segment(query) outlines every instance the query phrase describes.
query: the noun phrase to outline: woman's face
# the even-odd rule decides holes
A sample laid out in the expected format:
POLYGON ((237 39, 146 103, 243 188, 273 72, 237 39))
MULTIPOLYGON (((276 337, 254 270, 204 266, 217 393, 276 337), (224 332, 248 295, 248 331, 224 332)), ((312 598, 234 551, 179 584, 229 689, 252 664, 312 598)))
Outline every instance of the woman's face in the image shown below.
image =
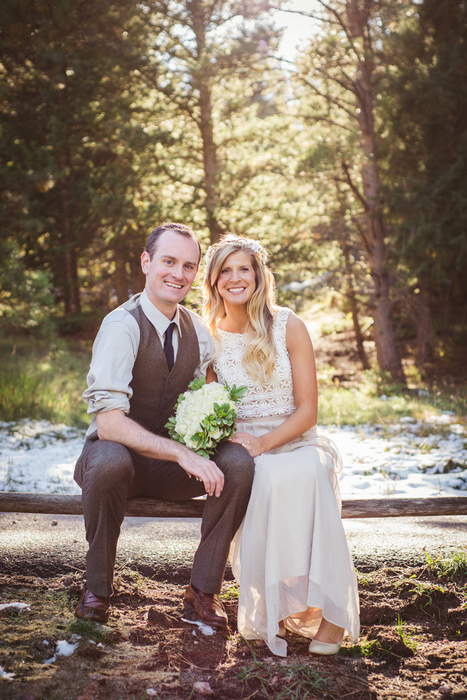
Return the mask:
POLYGON ((227 257, 220 271, 216 284, 219 293, 226 304, 239 305, 246 304, 256 290, 256 280, 251 258, 248 252, 242 250, 233 253, 227 257))

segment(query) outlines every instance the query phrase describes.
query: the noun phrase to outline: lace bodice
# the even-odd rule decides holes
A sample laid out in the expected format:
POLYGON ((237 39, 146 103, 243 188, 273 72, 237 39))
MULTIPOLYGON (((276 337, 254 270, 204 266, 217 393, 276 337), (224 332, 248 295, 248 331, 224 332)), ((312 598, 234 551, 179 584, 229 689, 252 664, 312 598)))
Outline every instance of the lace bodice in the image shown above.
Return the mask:
POLYGON ((274 416, 289 415, 295 411, 291 366, 286 344, 286 327, 290 309, 278 307, 275 313, 273 328, 273 336, 277 354, 274 369, 274 379, 261 386, 248 375, 242 363, 242 359, 245 346, 245 335, 227 332, 219 329, 217 350, 213 362, 213 368, 220 383, 226 382, 231 387, 234 383, 238 386, 246 385, 248 390, 237 408, 239 419, 260 418, 274 416))

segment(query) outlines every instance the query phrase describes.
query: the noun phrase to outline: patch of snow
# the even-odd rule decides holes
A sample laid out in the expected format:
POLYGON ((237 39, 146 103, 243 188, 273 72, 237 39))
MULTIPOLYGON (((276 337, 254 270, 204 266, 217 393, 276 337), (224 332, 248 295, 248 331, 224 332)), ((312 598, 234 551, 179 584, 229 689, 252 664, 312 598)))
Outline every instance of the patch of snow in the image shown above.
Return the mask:
POLYGON ((28 604, 19 602, 12 602, 10 603, 0 604, 0 610, 4 610, 12 608, 13 609, 17 609, 20 613, 24 610, 30 610, 30 606, 28 604))
POLYGON ((71 643, 65 640, 61 640, 57 641, 56 646, 56 650, 55 654, 51 658, 44 661, 44 664, 51 664, 56 661, 58 656, 68 656, 72 655, 78 646, 79 639, 78 635, 73 635, 73 639, 77 640, 71 643))
POLYGON ((13 680, 15 676, 15 673, 10 673, 5 671, 1 665, 0 667, 0 678, 2 678, 6 680, 13 680))
POLYGON ((200 632, 206 636, 210 636, 215 634, 215 630, 210 626, 206 624, 199 621, 194 621, 188 620, 184 618, 180 618, 183 619, 181 620, 189 624, 198 626, 200 632))
MULTIPOLYGON (((363 497, 426 497, 462 495, 467 489, 467 435, 465 427, 449 412, 429 415, 423 422, 408 416, 391 425, 320 426, 317 431, 330 437, 336 444, 343 457, 344 468, 340 478, 342 498, 363 497)), ((65 425, 54 425, 46 421, 32 421, 24 420, 17 423, 0 423, 0 490, 36 493, 80 494, 80 489, 73 479, 74 465, 81 451, 85 433, 65 425)))

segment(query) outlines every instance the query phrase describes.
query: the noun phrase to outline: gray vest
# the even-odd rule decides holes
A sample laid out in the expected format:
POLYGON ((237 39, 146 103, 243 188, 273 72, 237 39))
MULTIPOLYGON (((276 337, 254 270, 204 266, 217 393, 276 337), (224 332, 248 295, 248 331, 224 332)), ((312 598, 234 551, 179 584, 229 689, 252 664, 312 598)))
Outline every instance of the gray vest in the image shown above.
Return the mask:
POLYGON ((150 431, 161 436, 168 437, 168 432, 164 425, 173 413, 173 408, 180 394, 187 390, 189 384, 193 379, 194 373, 200 362, 200 355, 198 339, 190 314, 183 307, 179 307, 181 332, 175 364, 169 373, 164 351, 157 332, 142 310, 140 305, 128 312, 133 315, 140 328, 140 340, 137 355, 133 369, 133 378, 130 385, 133 390, 133 395, 130 400, 130 408, 129 417, 150 431))

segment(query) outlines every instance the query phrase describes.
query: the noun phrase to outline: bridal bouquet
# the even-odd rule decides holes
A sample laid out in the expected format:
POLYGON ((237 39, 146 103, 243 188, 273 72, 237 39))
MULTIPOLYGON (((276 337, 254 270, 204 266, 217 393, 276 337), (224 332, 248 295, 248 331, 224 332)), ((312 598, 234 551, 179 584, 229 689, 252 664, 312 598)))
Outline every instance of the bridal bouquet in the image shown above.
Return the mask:
POLYGON ((207 457, 213 454, 219 443, 232 437, 235 432, 237 416, 236 406, 248 388, 244 386, 240 387, 224 385, 214 382, 206 384, 205 378, 193 380, 189 385, 189 390, 180 395, 175 406, 175 416, 171 417, 165 426, 168 430, 171 438, 187 446, 198 454, 207 457))

